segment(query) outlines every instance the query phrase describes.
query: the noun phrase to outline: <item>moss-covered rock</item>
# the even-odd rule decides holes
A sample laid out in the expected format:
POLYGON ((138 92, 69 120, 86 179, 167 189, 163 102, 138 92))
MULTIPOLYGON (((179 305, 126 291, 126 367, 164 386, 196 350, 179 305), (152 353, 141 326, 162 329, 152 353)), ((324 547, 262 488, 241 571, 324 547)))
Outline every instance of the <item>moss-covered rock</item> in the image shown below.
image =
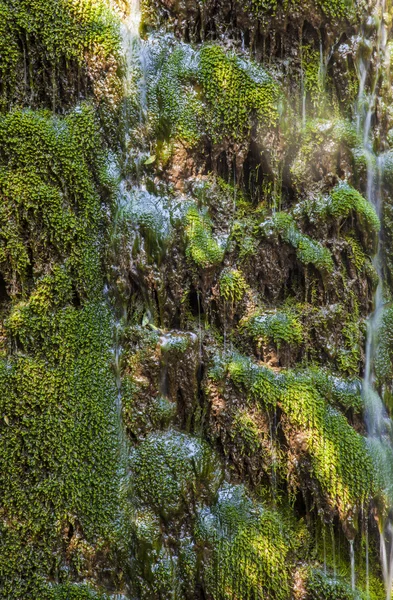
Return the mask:
POLYGON ((196 437, 170 430, 168 432, 151 435, 131 452, 130 460, 131 476, 131 481, 137 496, 143 504, 152 506, 165 521, 177 515, 194 501, 204 497, 208 499, 213 497, 221 480, 221 471, 219 463, 213 452, 205 442, 196 437))
POLYGON ((290 567, 289 554, 292 544, 289 532, 278 514, 268 510, 250 500, 242 486, 233 486, 226 484, 219 491, 217 503, 210 508, 203 509, 199 514, 197 526, 197 535, 206 548, 203 572, 204 587, 207 593, 218 600, 232 598, 234 594, 242 598, 259 596, 271 599, 288 599, 290 592, 289 583, 290 567))

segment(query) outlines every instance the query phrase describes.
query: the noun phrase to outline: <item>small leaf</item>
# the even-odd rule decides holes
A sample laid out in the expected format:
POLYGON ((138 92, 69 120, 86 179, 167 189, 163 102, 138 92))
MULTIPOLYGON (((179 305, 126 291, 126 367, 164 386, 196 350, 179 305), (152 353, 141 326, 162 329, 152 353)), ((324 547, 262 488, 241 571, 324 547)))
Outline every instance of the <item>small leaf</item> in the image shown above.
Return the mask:
POLYGON ((156 158, 156 155, 151 155, 144 163, 145 165, 149 165, 155 162, 156 158))
POLYGON ((7 416, 4 416, 4 421, 5 421, 8 426, 9 424, 9 420, 7 416))

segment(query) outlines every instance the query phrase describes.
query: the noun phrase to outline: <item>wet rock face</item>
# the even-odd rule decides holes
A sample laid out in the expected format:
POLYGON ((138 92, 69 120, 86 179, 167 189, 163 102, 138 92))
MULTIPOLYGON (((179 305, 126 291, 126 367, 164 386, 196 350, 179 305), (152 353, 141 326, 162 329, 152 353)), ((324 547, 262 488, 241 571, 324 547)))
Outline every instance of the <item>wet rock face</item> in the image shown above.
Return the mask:
POLYGON ((378 559, 378 533, 374 513, 383 514, 387 493, 381 459, 366 439, 361 381, 364 370, 367 321, 378 279, 374 255, 380 240, 387 305, 375 336, 375 385, 388 407, 392 405, 393 348, 391 299, 393 219, 391 196, 393 181, 390 45, 382 61, 378 44, 378 24, 383 18, 390 36, 390 14, 371 16, 373 7, 344 1, 206 0, 143 0, 140 38, 136 35, 137 3, 62 0, 56 12, 47 0, 14 4, 0 0, 0 89, 0 595, 1 600, 39 599, 238 600, 355 600, 357 591, 372 600, 385 598, 378 559), (383 208, 379 217, 367 198, 370 171, 377 174, 383 208), (365 144, 361 123, 370 114, 370 145, 365 144), (376 90, 372 114, 366 103, 376 90))

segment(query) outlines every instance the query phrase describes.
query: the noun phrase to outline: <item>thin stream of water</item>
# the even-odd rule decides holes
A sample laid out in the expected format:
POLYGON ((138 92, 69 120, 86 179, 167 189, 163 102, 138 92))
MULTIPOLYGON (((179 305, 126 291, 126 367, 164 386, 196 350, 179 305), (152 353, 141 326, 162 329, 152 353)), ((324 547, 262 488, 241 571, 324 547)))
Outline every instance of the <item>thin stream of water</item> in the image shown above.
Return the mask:
MULTIPOLYGON (((387 43, 388 33, 384 18, 386 6, 385 0, 376 0, 373 17, 377 25, 376 33, 367 34, 364 27, 362 41, 363 53, 359 60, 358 68, 359 78, 359 92, 357 110, 357 123, 358 133, 362 135, 363 147, 367 162, 367 199, 374 207, 377 213, 381 217, 382 201, 383 158, 374 150, 371 133, 373 119, 376 113, 380 76, 387 63, 387 43), (369 92, 365 91, 369 85, 369 92), (369 50, 364 53, 364 48, 369 50)), ((378 391, 375 387, 375 375, 374 366, 384 302, 383 275, 381 249, 379 240, 377 250, 373 258, 373 264, 378 277, 378 284, 373 301, 373 311, 368 320, 365 369, 362 390, 365 406, 365 418, 369 443, 378 453, 379 459, 385 463, 389 461, 393 442, 390 434, 391 422, 378 391)), ((387 510, 385 515, 380 515, 380 549, 382 569, 387 600, 391 599, 393 580, 393 523, 387 510)), ((368 562, 368 531, 367 533, 366 561, 367 589, 369 589, 368 562)), ((351 545, 351 565, 353 548, 351 545)))

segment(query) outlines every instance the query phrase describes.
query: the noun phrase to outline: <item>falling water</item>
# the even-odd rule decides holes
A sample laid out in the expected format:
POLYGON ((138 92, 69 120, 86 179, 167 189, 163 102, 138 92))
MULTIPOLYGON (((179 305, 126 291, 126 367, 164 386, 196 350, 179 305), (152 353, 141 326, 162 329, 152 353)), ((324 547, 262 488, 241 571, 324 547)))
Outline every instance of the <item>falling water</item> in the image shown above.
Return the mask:
MULTIPOLYGON (((358 133, 362 135, 363 147, 367 163, 367 200, 374 205, 377 215, 381 216, 382 195, 383 157, 378 155, 373 148, 371 130, 373 118, 375 114, 378 95, 378 83, 387 61, 387 28, 384 20, 385 0, 377 0, 373 16, 377 25, 376 37, 371 33, 368 37, 364 26, 358 66, 359 82, 359 92, 357 110, 357 121, 358 133)), ((385 466, 390 459, 393 442, 391 435, 392 425, 382 400, 375 387, 375 378, 374 365, 377 346, 377 337, 381 322, 384 300, 382 262, 379 240, 377 251, 373 259, 373 264, 378 277, 378 284, 374 297, 373 311, 368 320, 365 370, 362 391, 365 404, 365 416, 370 447, 378 456, 385 466)), ((380 515, 380 547, 382 568, 387 600, 391 599, 393 576, 393 524, 389 515, 380 515)), ((352 561, 353 544, 351 545, 351 565, 352 561)), ((352 587, 354 587, 353 572, 352 574, 352 587)))
POLYGON ((349 545, 350 543, 350 555, 351 575, 351 586, 352 590, 355 590, 356 585, 355 576, 355 555, 354 544, 354 540, 350 540, 349 545))

